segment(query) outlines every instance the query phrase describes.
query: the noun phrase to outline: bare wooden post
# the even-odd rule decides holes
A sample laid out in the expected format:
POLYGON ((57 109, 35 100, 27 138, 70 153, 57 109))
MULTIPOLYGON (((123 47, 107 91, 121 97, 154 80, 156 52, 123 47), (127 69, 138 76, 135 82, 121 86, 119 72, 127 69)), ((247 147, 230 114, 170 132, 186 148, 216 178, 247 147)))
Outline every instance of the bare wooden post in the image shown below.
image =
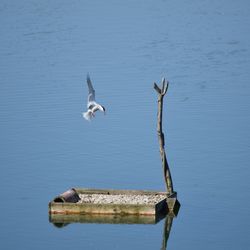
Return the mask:
POLYGON ((164 77, 162 80, 162 86, 160 89, 156 83, 154 83, 154 88, 158 94, 158 104, 157 123, 157 129, 159 144, 161 158, 162 162, 164 178, 168 195, 170 196, 174 194, 175 193, 173 189, 173 184, 169 167, 164 147, 165 145, 164 133, 162 131, 162 119, 163 101, 164 95, 165 95, 168 89, 169 83, 168 81, 166 82, 164 77))

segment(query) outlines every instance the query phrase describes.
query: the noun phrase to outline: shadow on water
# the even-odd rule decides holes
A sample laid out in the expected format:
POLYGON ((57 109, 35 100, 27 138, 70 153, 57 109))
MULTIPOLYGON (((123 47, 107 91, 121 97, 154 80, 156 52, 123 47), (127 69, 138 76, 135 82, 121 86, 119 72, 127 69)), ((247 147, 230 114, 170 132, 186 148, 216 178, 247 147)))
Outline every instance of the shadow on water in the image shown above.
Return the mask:
POLYGON ((96 215, 91 214, 73 215, 67 214, 69 215, 59 214, 49 214, 49 221, 57 228, 63 228, 68 225, 74 223, 83 223, 87 224, 91 223, 98 224, 143 224, 147 225, 149 224, 153 225, 157 224, 161 220, 165 219, 163 226, 162 235, 162 239, 161 250, 167 249, 167 244, 170 234, 174 218, 178 215, 179 208, 175 213, 161 214, 157 216, 139 215, 141 216, 135 215, 102 215, 94 214, 96 215))

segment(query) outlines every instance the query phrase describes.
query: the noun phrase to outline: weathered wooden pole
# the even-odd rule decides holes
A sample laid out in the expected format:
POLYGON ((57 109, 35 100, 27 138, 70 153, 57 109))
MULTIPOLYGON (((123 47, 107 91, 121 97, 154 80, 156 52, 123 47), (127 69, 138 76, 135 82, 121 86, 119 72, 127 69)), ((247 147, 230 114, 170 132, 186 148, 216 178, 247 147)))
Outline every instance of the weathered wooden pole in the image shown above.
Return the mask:
POLYGON ((168 195, 169 196, 170 196, 175 193, 173 188, 173 184, 169 167, 164 147, 165 145, 164 133, 162 131, 162 119, 163 103, 163 99, 168 89, 169 83, 168 81, 166 82, 164 77, 162 80, 162 86, 160 89, 156 83, 154 83, 154 88, 158 94, 158 104, 157 123, 157 129, 159 144, 160 152, 162 163, 164 178, 168 195))

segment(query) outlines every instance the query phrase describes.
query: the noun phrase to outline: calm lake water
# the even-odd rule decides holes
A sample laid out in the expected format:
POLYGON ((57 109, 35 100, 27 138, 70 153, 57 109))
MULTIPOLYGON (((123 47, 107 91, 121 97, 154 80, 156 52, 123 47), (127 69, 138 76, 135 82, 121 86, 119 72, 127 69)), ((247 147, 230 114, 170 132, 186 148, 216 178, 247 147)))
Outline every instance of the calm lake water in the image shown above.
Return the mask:
POLYGON ((250 3, 246 0, 234 1, 230 0, 158 1, 153 0, 101 1, 71 1, 1 0, 0 5, 0 127, 1 134, 0 153, 1 171, 0 180, 1 214, 0 249, 135 249, 161 249, 164 220, 154 225, 71 224, 59 229, 49 222, 48 203, 58 194, 72 187, 164 190, 156 130, 157 95, 153 88, 153 81, 159 82, 163 76, 171 82, 164 104, 164 130, 166 134, 166 148, 176 191, 182 206, 177 217, 173 221, 167 249, 250 249, 250 203, 249 198, 250 178, 250 123, 250 69, 250 3), (90 73, 96 92, 97 99, 106 107, 107 115, 98 114, 90 124, 80 116, 86 108, 87 90, 85 78, 88 71, 90 73))

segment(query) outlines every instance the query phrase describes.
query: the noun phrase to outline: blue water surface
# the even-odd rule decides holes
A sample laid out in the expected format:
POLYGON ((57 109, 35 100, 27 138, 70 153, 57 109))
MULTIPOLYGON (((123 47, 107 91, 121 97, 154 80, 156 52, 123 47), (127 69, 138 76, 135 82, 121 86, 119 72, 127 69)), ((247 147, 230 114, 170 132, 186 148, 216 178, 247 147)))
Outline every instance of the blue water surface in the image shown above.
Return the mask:
POLYGON ((0 180, 1 214, 0 249, 11 249, 161 249, 164 220, 154 225, 71 224, 59 229, 48 221, 48 203, 58 194, 72 187, 163 190, 164 186, 156 130, 157 96, 153 88, 153 81, 159 83, 162 77, 166 77, 170 83, 169 89, 164 101, 163 125, 166 136, 166 148, 175 188, 182 206, 178 216, 174 221, 168 241, 168 249, 248 249, 250 245, 249 191, 250 187, 250 135, 249 131, 250 113, 250 49, 250 3, 246 0, 195 0, 191 1, 155 0, 120 1, 110 0, 72 1, 0 0, 0 157, 1 169, 0 180), (107 109, 106 117, 99 113, 92 122, 85 121, 80 114, 86 110, 87 94, 86 75, 89 71, 96 91, 96 97, 107 109))

